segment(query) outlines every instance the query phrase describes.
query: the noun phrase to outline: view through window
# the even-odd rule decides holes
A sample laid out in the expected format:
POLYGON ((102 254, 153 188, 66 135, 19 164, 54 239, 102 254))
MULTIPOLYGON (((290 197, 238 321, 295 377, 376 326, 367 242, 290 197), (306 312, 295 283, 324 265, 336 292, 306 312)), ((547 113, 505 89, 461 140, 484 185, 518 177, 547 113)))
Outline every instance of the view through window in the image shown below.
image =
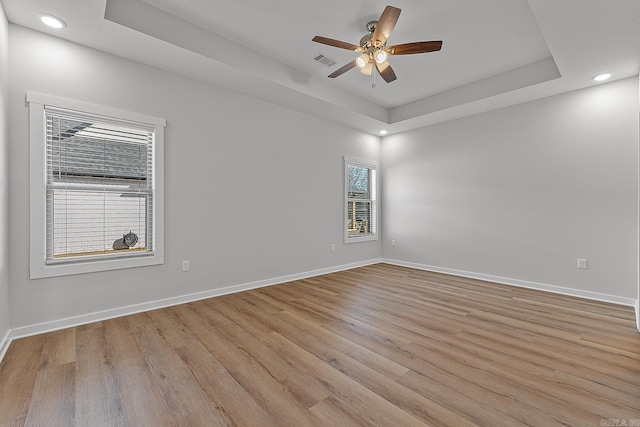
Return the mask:
POLYGON ((153 193, 153 128, 129 123, 113 122, 103 118, 46 107, 47 178, 46 201, 47 209, 47 262, 88 256, 105 255, 129 256, 153 251, 152 231, 153 193))
POLYGON ((346 194, 346 241, 361 241, 363 237, 373 238, 377 238, 376 207, 376 193, 377 165, 373 162, 345 158, 346 194))

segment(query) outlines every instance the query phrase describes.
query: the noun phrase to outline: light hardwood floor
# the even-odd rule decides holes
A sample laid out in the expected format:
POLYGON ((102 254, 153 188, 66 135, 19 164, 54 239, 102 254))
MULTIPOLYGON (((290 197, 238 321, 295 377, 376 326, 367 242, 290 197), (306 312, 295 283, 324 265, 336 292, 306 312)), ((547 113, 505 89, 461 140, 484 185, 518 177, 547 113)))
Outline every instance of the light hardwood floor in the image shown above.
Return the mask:
POLYGON ((372 425, 389 426, 565 426, 640 425, 640 340, 631 308, 388 265, 380 264, 119 318, 13 341, 0 368, 0 425, 61 426, 162 426, 166 425, 309 426, 321 425, 336 426, 372 425))

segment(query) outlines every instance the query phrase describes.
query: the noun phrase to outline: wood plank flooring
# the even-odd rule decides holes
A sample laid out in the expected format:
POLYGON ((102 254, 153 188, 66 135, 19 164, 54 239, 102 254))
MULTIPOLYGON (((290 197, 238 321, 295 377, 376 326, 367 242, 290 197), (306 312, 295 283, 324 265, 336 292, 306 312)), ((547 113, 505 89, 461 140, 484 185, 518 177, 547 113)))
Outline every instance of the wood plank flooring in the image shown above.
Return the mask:
POLYGON ((631 308, 388 265, 380 264, 109 320, 13 341, 0 368, 0 426, 346 426, 595 426, 640 425, 640 338, 631 308))

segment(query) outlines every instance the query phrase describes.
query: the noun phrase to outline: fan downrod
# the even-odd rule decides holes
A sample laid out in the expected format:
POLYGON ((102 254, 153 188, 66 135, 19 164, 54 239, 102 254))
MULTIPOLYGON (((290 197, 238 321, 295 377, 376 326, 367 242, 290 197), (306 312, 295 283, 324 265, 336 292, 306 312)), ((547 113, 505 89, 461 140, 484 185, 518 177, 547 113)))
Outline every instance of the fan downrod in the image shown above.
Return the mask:
POLYGON ((378 21, 369 21, 366 25, 366 26, 368 33, 365 35, 360 39, 360 46, 365 50, 371 46, 371 40, 374 32, 378 23, 378 21))

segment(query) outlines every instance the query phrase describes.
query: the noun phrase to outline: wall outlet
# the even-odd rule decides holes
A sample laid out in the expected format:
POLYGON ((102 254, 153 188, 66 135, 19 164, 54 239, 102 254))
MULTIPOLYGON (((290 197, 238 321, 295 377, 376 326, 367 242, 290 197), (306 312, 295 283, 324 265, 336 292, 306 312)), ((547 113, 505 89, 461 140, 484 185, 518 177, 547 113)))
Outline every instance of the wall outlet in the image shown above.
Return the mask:
POLYGON ((335 244, 331 244, 331 251, 334 252, 335 252, 336 248, 336 245, 335 244))
POLYGON ((586 269, 588 268, 588 264, 587 259, 578 259, 577 262, 577 268, 580 269, 586 269))
POLYGON ((392 247, 396 247, 396 240, 394 239, 391 240, 391 245, 392 247))
POLYGON ((185 260, 183 261, 182 262, 182 271, 185 272, 190 270, 190 262, 189 260, 185 260))

